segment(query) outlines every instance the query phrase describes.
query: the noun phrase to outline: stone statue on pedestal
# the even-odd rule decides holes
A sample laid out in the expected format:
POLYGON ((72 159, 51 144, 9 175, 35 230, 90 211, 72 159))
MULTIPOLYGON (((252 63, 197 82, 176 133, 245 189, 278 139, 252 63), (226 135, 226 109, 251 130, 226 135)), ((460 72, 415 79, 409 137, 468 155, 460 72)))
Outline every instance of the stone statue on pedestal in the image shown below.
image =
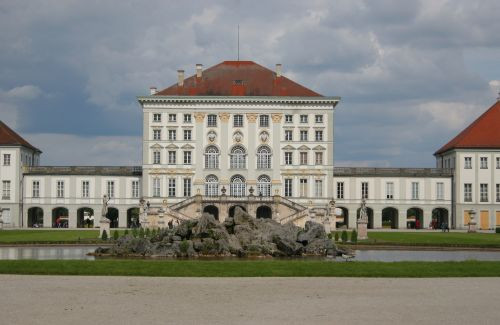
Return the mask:
POLYGON ((3 223, 4 223, 2 216, 3 212, 3 210, 0 206, 0 229, 4 228, 3 227, 3 223))
POLYGON ((364 197, 361 202, 360 212, 357 221, 358 235, 358 239, 366 239, 368 238, 367 233, 368 215, 366 205, 366 201, 364 197))
POLYGON ((99 223, 100 225, 100 231, 99 236, 101 239, 104 232, 105 230, 108 237, 109 238, 111 237, 110 230, 110 223, 111 221, 107 218, 108 208, 108 204, 109 200, 110 200, 106 194, 103 197, 102 203, 101 218, 99 223))

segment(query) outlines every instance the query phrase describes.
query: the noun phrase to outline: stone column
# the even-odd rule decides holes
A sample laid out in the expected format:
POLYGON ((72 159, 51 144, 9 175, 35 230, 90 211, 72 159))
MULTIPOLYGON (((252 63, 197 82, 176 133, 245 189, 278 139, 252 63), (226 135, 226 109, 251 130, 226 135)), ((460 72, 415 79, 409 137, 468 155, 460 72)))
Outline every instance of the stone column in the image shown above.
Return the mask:
POLYGON ((375 229, 382 228, 382 210, 380 209, 374 209, 373 212, 373 228, 375 229))
POLYGON ((68 210, 68 228, 77 228, 77 211, 76 207, 69 207, 68 210))
POLYGON ((407 229, 407 210, 405 209, 401 209, 403 210, 398 210, 398 229, 407 229))
POLYGON ((42 208, 43 210, 43 227, 46 228, 52 228, 52 209, 49 205, 49 208, 42 208))
POLYGON ((226 173, 228 169, 229 149, 229 139, 230 137, 228 128, 228 124, 230 113, 220 113, 219 115, 221 123, 220 145, 221 154, 220 155, 220 163, 221 175, 226 173))
POLYGON ((118 227, 121 228, 126 228, 127 226, 127 209, 125 208, 121 208, 120 210, 119 208, 119 212, 118 227))
MULTIPOLYGON (((276 189, 281 190, 281 177, 280 173, 281 155, 280 141, 281 137, 281 122, 283 115, 282 113, 274 113, 271 115, 272 119, 272 132, 271 136, 272 140, 272 181, 273 187, 272 191, 275 192, 276 189)), ((284 194, 280 192, 280 196, 284 194)))
POLYGON ((256 139, 257 135, 256 124, 256 120, 258 115, 255 113, 247 113, 248 129, 248 134, 244 136, 248 137, 248 156, 247 162, 248 176, 248 180, 252 180, 255 181, 257 176, 256 175, 256 154, 257 146, 256 139))
POLYGON ((357 225, 356 223, 357 219, 357 208, 353 209, 349 208, 348 211, 348 225, 350 229, 355 229, 357 225))
POLYGON ((423 220, 422 229, 428 229, 432 219, 432 209, 428 208, 423 210, 423 220))
POLYGON ((203 140, 206 136, 203 132, 203 125, 204 121, 205 113, 198 112, 194 114, 196 124, 195 125, 194 139, 195 141, 195 150, 192 157, 192 163, 195 167, 195 174, 193 178, 193 193, 199 194, 203 193, 204 180, 202 176, 203 175, 204 159, 204 149, 203 140))

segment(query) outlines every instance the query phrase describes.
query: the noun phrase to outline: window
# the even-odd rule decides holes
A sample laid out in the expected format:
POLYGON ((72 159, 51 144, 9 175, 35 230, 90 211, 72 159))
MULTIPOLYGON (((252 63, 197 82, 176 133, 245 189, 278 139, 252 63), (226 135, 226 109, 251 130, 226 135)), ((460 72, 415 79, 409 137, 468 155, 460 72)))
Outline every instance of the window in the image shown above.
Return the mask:
POLYGON ((300 193, 300 197, 308 197, 308 188, 307 179, 303 178, 302 177, 299 181, 299 185, 300 185, 299 189, 300 193))
POLYGON ((213 114, 209 114, 207 117, 207 126, 210 127, 217 127, 217 115, 213 114))
POLYGON ((368 182, 362 182, 361 184, 362 186, 361 191, 362 189, 362 194, 361 192, 362 198, 367 199, 368 199, 369 193, 369 186, 368 182))
POLYGON ((153 154, 153 164, 160 164, 161 162, 161 155, 160 151, 154 151, 153 154))
POLYGON ((175 141, 176 139, 176 130, 168 130, 168 139, 171 141, 175 141))
POLYGON ((192 131, 190 130, 183 130, 184 140, 192 140, 192 131))
POLYGON ((191 195, 191 179, 189 178, 184 178, 183 181, 183 196, 186 197, 190 197, 191 195))
POLYGON ((496 184, 496 202, 500 202, 500 184, 496 184))
POLYGON ((82 181, 82 197, 85 198, 89 198, 90 195, 89 194, 90 182, 88 181, 82 181))
POLYGON ((300 141, 308 141, 308 131, 306 130, 301 130, 300 133, 300 141))
POLYGON ((315 152, 315 165, 323 165, 323 152, 315 152))
POLYGON ((263 175, 259 177, 257 181, 257 195, 262 196, 269 197, 271 194, 271 181, 269 177, 265 175, 263 175))
POLYGON ((285 161, 285 165, 292 165, 293 163, 293 152, 286 152, 284 153, 285 161))
POLYGON ((323 123, 323 115, 315 115, 315 123, 323 123))
POLYGON ((243 147, 239 146, 235 146, 231 151, 230 156, 230 168, 233 169, 242 169, 246 168, 246 151, 243 147))
POLYGON ((192 162, 192 152, 190 151, 184 151, 183 154, 183 163, 186 165, 190 165, 192 162))
POLYGON ((287 197, 291 197, 293 196, 292 191, 292 179, 285 179, 284 196, 287 197))
POLYGON ((307 152, 300 152, 300 165, 307 165, 308 163, 308 156, 307 152))
POLYGON ((40 182, 38 181, 33 181, 32 184, 32 197, 35 198, 39 198, 40 196, 40 182))
POLYGON ((139 181, 132 181, 132 197, 134 198, 138 198, 139 196, 139 181))
POLYGON ((153 122, 161 122, 161 114, 157 113, 153 114, 153 122))
POLYGON ((323 131, 317 131, 319 130, 315 131, 315 140, 318 141, 323 141, 323 131))
POLYGON ((337 199, 344 199, 344 182, 337 182, 337 199))
POLYGON ((64 181, 57 181, 56 186, 56 197, 59 198, 63 198, 64 196, 64 181))
POLYGON ((486 157, 480 157, 480 168, 483 169, 487 169, 488 167, 488 158, 486 157))
POLYGON ((259 118, 259 126, 262 127, 269 127, 269 115, 260 115, 259 118))
POLYGON ((218 179, 217 177, 213 175, 210 175, 206 177, 205 188, 205 195, 211 197, 217 196, 218 194, 218 179))
POLYGON ((472 169, 472 157, 465 157, 464 164, 464 168, 467 169, 472 169))
POLYGON ((115 190, 114 185, 115 185, 114 181, 107 181, 107 192, 108 198, 114 198, 115 196, 115 190))
POLYGON ((183 115, 184 117, 184 123, 190 123, 192 122, 192 118, 191 114, 185 114, 183 115))
POLYGON ((437 182, 436 185, 436 199, 439 200, 444 200, 444 183, 442 182, 437 182))
POLYGON ((285 130, 285 141, 293 141, 293 131, 291 130, 285 130))
POLYGON ((285 123, 293 123, 293 115, 285 115, 285 123))
POLYGON ((160 178, 153 178, 153 197, 160 197, 161 193, 160 188, 160 178))
POLYGON ((386 185, 386 199, 392 200, 393 198, 394 200, 394 183, 392 182, 387 182, 386 185))
POLYGON ((412 200, 418 200, 419 198, 419 183, 417 182, 412 182, 412 200))
POLYGON ((465 183, 464 186, 464 202, 472 202, 472 184, 470 183, 465 183))
POLYGON ((9 200, 10 198, 11 186, 11 182, 9 181, 3 181, 2 184, 3 184, 2 189, 2 199, 5 200, 9 200))
POLYGON ((219 153, 218 149, 214 146, 208 146, 205 152, 205 168, 208 169, 218 169, 219 167, 219 153))
POLYGON ((161 130, 153 130, 153 139, 156 140, 161 140, 161 130))
POLYGON ((266 146, 262 146, 258 149, 257 154, 257 168, 260 169, 267 169, 271 168, 271 150, 266 146))
POLYGON ((168 151, 168 164, 173 165, 177 164, 176 163, 176 151, 168 151))
POLYGON ((500 157, 496 157, 496 169, 500 169, 500 157))
POLYGON ((176 122, 176 119, 177 115, 175 114, 169 114, 168 117, 169 117, 168 120, 170 122, 176 122))
POLYGON ((169 178, 168 181, 168 196, 171 197, 175 197, 176 195, 176 179, 174 178, 169 178))
POLYGON ((231 178, 230 183, 230 195, 233 197, 242 197, 246 195, 246 183, 244 177, 240 175, 236 175, 231 178))
POLYGON ((480 202, 488 202, 488 184, 480 184, 480 202))
POLYGON ((322 180, 315 180, 315 197, 319 197, 318 198, 323 196, 323 184, 322 180))
POLYGON ((300 123, 308 123, 308 115, 300 115, 300 123))
POLYGON ((233 118, 233 126, 236 127, 243 127, 243 115, 237 114, 239 115, 234 115, 233 118))

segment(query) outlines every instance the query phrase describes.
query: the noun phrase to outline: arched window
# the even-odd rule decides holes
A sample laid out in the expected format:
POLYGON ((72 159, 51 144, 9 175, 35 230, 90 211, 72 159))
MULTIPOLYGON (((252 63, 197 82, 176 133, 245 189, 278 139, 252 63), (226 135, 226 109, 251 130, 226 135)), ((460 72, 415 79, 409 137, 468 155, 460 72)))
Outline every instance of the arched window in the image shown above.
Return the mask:
POLYGON ((210 175, 206 177, 205 188, 205 195, 211 197, 218 196, 219 192, 218 187, 219 187, 218 178, 214 175, 210 175))
POLYGON ((240 146, 236 146, 231 150, 230 159, 230 168, 233 169, 245 169, 246 167, 246 152, 244 148, 240 146))
POLYGON ((266 197, 271 195, 271 181, 269 177, 265 175, 263 175, 259 177, 257 181, 257 195, 260 196, 266 196, 266 197))
POLYGON ((208 169, 218 169, 219 167, 219 150, 214 146, 210 146, 206 148, 205 155, 205 168, 208 169))
POLYGON ((230 195, 233 197, 242 197, 246 195, 246 183, 244 177, 240 175, 236 175, 231 178, 230 183, 230 195))
POLYGON ((270 169, 271 167, 271 151, 269 147, 265 146, 261 146, 257 151, 257 168, 260 169, 270 169))

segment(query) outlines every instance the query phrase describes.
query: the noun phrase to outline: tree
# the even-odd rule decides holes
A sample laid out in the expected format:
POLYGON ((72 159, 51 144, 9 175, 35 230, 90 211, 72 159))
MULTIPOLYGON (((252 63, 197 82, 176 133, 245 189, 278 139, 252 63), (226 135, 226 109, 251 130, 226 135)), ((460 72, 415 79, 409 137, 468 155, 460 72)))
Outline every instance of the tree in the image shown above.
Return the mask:
POLYGON ((134 236, 135 238, 138 236, 138 232, 137 228, 133 228, 132 231, 133 238, 134 236))
POLYGON ((102 233, 101 238, 103 241, 107 241, 108 239, 108 235, 106 230, 105 229, 102 233))
POLYGON ((357 243, 357 232, 354 228, 351 234, 351 242, 353 243, 357 243))
POLYGON ((129 234, 129 230, 127 229, 125 229, 124 233, 124 237, 125 236, 129 234))
POLYGON ((119 236, 119 234, 118 230, 115 230, 113 233, 113 240, 116 240, 114 241, 118 240, 119 236))
POLYGON ((144 238, 145 234, 144 228, 141 227, 139 230, 139 238, 144 238))
POLYGON ((337 232, 335 232, 334 238, 336 243, 337 242, 339 241, 339 233, 337 232))
POLYGON ((341 236, 342 243, 343 241, 344 243, 348 241, 348 235, 346 230, 343 230, 341 236))

